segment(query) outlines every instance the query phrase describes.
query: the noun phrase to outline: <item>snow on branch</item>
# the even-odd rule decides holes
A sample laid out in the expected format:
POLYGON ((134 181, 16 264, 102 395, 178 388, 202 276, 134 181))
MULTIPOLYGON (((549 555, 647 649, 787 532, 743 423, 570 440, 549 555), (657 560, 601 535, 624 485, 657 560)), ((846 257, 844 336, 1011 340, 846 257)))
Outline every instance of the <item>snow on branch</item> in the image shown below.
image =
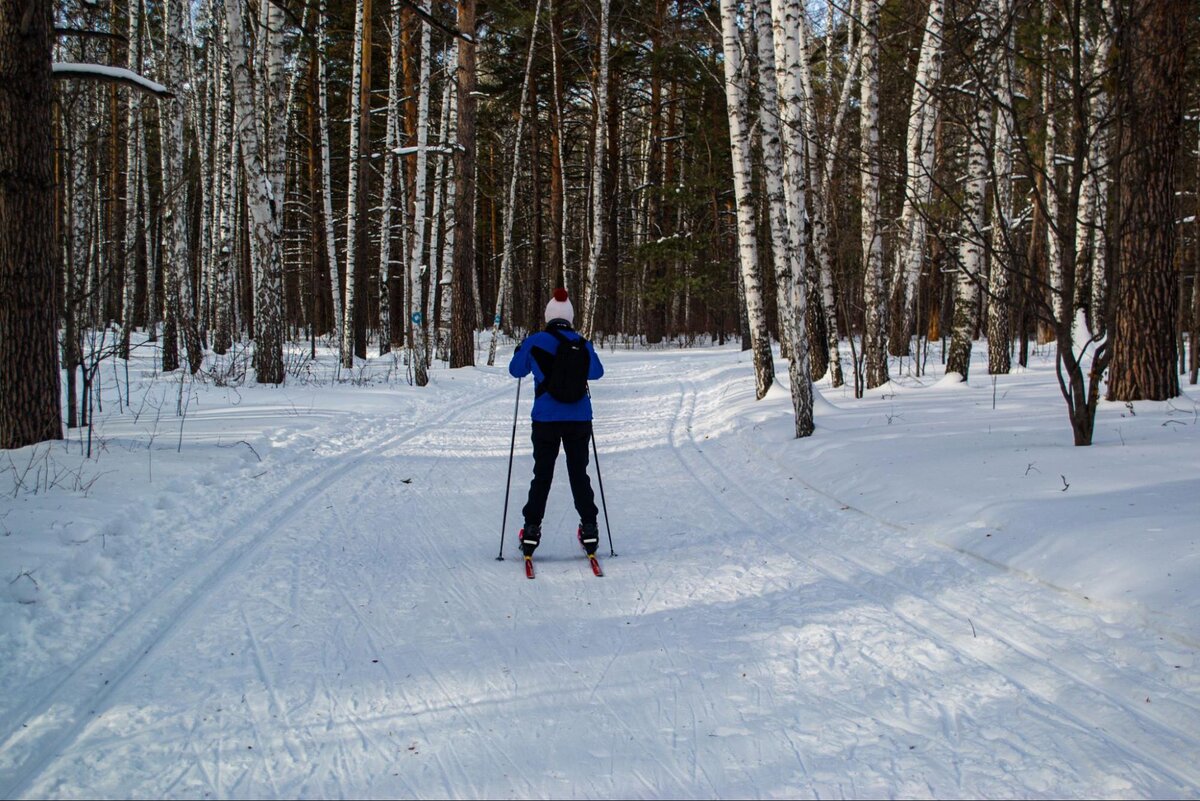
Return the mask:
MULTIPOLYGON (((463 150, 461 146, 454 147, 450 146, 427 146, 423 148, 426 153, 437 153, 445 155, 453 155, 458 150, 463 150)), ((396 155, 408 155, 418 153, 423 149, 419 146, 406 146, 402 147, 394 148, 391 152, 396 155)))
POLYGON ((164 86, 127 69, 97 64, 61 62, 52 64, 53 77, 57 79, 82 79, 121 83, 160 97, 170 97, 174 94, 164 86))

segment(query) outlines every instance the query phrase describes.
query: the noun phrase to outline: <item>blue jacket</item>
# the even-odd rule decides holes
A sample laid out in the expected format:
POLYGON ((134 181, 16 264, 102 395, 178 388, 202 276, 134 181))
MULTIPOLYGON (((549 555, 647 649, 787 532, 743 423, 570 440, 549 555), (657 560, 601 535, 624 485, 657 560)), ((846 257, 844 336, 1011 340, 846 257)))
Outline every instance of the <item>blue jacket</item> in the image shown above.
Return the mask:
MULTIPOLYGON (((536 389, 545 379, 559 344, 553 335, 545 331, 539 331, 526 338, 515 352, 509 365, 509 372, 513 377, 520 378, 533 373, 535 381, 535 400, 532 411, 532 419, 538 422, 589 421, 593 419, 590 397, 586 396, 575 403, 563 403, 554 399, 548 392, 537 396, 536 389)), ((600 379, 605 371, 590 341, 586 344, 591 358, 588 374, 588 381, 600 379)), ((565 321, 553 320, 548 326, 553 328, 572 341, 581 338, 565 321)))

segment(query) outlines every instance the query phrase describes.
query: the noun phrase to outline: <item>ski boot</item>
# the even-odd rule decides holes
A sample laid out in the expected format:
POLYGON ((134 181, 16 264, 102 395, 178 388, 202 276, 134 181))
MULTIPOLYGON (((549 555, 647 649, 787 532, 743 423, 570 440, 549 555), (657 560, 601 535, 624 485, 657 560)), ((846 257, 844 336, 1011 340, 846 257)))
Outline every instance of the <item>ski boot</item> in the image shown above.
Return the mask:
POLYGON ((578 526, 577 535, 580 543, 588 556, 593 556, 596 552, 599 543, 598 530, 598 525, 596 521, 582 522, 578 526))
POLYGON ((540 538, 541 534, 540 525, 527 525, 519 531, 519 540, 523 555, 527 557, 531 557, 540 542, 540 538))

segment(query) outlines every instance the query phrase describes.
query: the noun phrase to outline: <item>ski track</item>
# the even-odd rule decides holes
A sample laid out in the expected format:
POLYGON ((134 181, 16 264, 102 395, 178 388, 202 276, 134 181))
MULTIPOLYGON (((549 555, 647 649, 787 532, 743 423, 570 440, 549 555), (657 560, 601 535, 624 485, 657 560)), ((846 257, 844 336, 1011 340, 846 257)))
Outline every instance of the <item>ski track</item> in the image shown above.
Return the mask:
MULTIPOLYGON (((705 433, 709 412, 749 391, 748 367, 700 358, 686 379, 657 370, 653 357, 611 365, 598 401, 598 436, 618 559, 604 559, 605 578, 593 578, 574 536, 575 518, 562 461, 549 503, 536 581, 525 580, 518 559, 493 559, 510 433, 512 385, 488 374, 483 396, 426 418, 416 414, 374 444, 326 460, 232 522, 227 540, 163 590, 4 725, 0 744, 0 792, 6 797, 540 797, 1185 796, 1200 793, 1200 705, 1194 695, 1121 658, 1156 635, 1127 629, 1062 593, 934 544, 807 485, 751 427, 705 433)), ((521 428, 504 544, 512 555, 531 466, 527 421, 521 428)))
MULTIPOLYGON (((235 533, 207 557, 161 590, 151 601, 125 619, 107 640, 102 641, 84 655, 48 691, 19 708, 0 738, 0 797, 18 797, 64 745, 77 737, 124 681, 168 637, 249 558, 264 549, 270 534, 298 515, 318 495, 310 493, 347 476, 361 462, 401 440, 421 435, 423 427, 402 430, 359 453, 350 453, 331 464, 323 463, 293 481, 263 509, 252 509, 230 528, 235 533)), ((505 392, 501 390, 441 415, 435 425, 489 402, 505 392)))
MULTIPOLYGON (((914 586, 897 580, 861 559, 834 552, 822 542, 808 535, 803 545, 821 554, 818 558, 810 553, 806 560, 834 580, 844 583, 850 591, 863 590, 907 625, 929 636, 937 644, 994 669, 1024 692, 1037 697, 1083 731, 1101 732, 1107 743, 1121 750, 1129 760, 1146 762, 1178 784, 1172 791, 1181 792, 1200 786, 1200 774, 1190 762, 1175 764, 1172 755, 1200 753, 1200 738, 1174 726, 1200 720, 1195 704, 1163 694, 1163 704, 1142 710, 1115 696, 1078 672, 1062 667, 1034 642, 1045 644, 1056 633, 1037 625, 1032 617, 1021 621, 1004 611, 1012 606, 1002 603, 972 604, 974 619, 981 622, 998 618, 1000 626, 988 627, 986 636, 1022 658, 1007 671, 988 657, 986 646, 971 647, 961 633, 962 616, 914 586), (1063 705, 1038 687, 1075 685, 1086 697, 1063 705), (1158 713, 1159 706, 1184 706, 1173 722, 1165 722, 1158 713), (918 608, 903 609, 891 598, 915 601, 918 608), (1115 733, 1146 732, 1137 742, 1115 733), (938 617, 942 625, 935 628, 929 618, 938 617)), ((801 502, 782 495, 783 481, 763 482, 750 491, 741 477, 706 455, 692 434, 698 396, 693 382, 680 384, 690 448, 680 447, 685 441, 673 431, 677 454, 696 452, 714 474, 735 487, 764 517, 769 517, 783 530, 795 524, 775 511, 781 504, 763 500, 762 493, 769 492, 794 505, 801 502)), ((757 445, 743 428, 735 436, 777 466, 777 480, 788 469, 757 445)), ((865 554, 885 563, 884 571, 904 562, 863 550, 865 554)), ((1088 651, 1094 670, 1106 671, 1105 656, 1088 651)), ((989 577, 994 585, 1006 580, 1021 586, 1030 583, 1015 576, 989 577)), ((821 509, 810 515, 814 523, 830 516, 821 509)), ((694 468, 687 467, 699 484, 708 486, 694 468)), ((889 521, 877 521, 881 526, 903 530, 889 521)), ((956 593, 956 602, 970 601, 960 593, 956 593)), ((854 508, 834 498, 845 510, 854 508)), ((797 528, 797 533, 811 530, 811 526, 797 528)), ((946 578, 940 564, 938 579, 946 578)))

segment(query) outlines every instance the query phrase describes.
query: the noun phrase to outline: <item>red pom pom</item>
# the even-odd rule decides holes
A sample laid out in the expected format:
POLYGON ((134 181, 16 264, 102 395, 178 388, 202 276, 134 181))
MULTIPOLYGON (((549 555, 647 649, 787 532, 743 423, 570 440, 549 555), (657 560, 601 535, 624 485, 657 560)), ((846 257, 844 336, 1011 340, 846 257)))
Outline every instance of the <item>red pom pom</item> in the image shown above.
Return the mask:
POLYGON ((553 294, 554 300, 561 303, 566 302, 568 298, 568 294, 565 289, 560 287, 555 290, 553 294))

